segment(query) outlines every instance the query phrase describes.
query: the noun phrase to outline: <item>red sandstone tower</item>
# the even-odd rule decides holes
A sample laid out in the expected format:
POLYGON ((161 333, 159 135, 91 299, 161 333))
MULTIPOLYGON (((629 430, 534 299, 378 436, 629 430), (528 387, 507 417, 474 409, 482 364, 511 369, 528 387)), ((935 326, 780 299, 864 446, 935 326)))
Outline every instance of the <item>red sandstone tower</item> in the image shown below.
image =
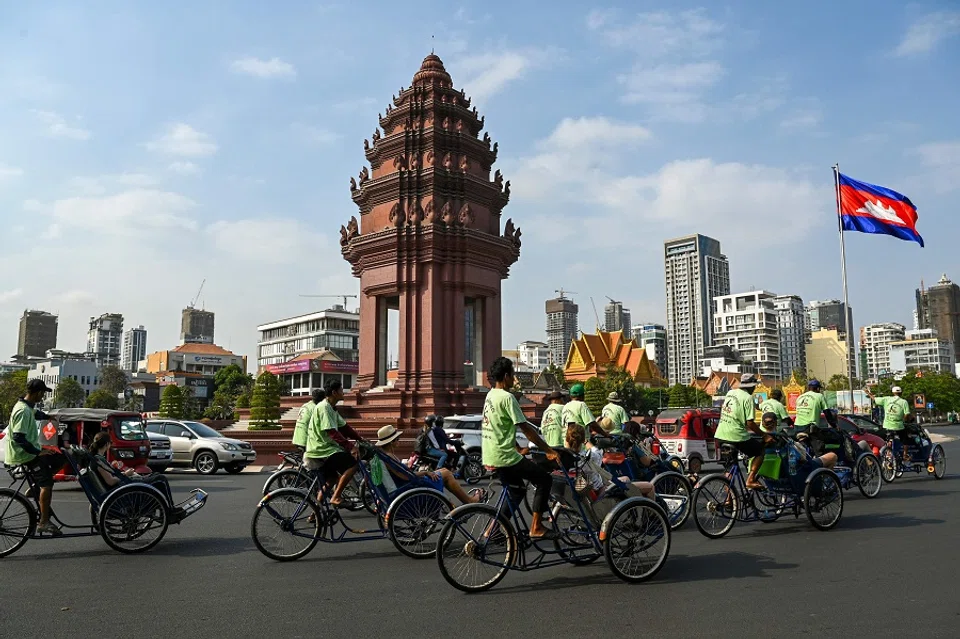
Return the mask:
POLYGON ((497 146, 486 132, 479 138, 484 122, 462 90, 456 90, 438 55, 426 56, 410 87, 395 95, 370 142, 363 140, 371 171, 364 167, 356 180, 351 178, 351 194, 360 211, 359 225, 355 217, 341 231, 342 253, 360 279, 360 364, 357 388, 344 407, 353 418, 401 420, 402 425, 430 413, 478 412, 482 406, 486 366, 501 353, 501 281, 508 276, 510 266, 519 258, 520 230, 507 220, 501 233, 501 213, 509 198, 509 185, 497 170, 491 181, 491 168, 497 157, 497 146), (387 387, 387 318, 389 309, 399 310, 399 364, 393 388, 387 387))

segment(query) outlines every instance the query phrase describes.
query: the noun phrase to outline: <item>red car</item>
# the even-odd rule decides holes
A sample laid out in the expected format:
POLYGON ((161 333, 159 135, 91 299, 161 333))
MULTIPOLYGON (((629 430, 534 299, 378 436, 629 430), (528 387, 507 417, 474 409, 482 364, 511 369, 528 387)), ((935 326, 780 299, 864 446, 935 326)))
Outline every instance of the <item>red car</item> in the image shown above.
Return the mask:
MULTIPOLYGON (((842 430, 851 434, 852 438, 857 442, 866 441, 875 455, 879 455, 879 451, 887 443, 881 434, 883 431, 881 426, 863 415, 844 414, 838 416, 838 424, 842 430)), ((821 425, 826 426, 826 420, 821 416, 821 425)))

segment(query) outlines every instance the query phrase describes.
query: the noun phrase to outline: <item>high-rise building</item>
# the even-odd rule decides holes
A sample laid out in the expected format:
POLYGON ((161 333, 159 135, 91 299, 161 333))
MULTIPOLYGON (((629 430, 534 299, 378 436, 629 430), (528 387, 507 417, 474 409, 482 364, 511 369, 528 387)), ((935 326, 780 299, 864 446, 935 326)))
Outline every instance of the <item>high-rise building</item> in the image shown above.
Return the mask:
POLYGON ((605 326, 604 330, 608 332, 623 331, 628 339, 631 328, 631 315, 629 310, 623 307, 622 302, 611 300, 605 307, 605 326))
POLYGON ((351 312, 338 303, 331 309, 267 323, 256 327, 260 334, 258 342, 258 370, 262 370, 269 365, 278 365, 308 353, 313 353, 326 349, 335 354, 341 361, 355 363, 359 361, 359 347, 360 321, 359 312, 351 312))
POLYGON ((87 353, 91 355, 99 366, 119 366, 121 362, 123 331, 123 315, 114 313, 107 313, 95 318, 90 318, 87 343, 87 353))
MULTIPOLYGON (((808 344, 812 333, 824 330, 836 330, 838 339, 847 343, 847 327, 853 327, 852 307, 846 307, 841 300, 826 300, 824 301, 811 301, 806 308, 809 323, 806 336, 808 344)), ((850 361, 849 365, 853 376, 856 376, 857 364, 857 346, 853 339, 850 339, 847 351, 850 361)))
POLYGON ((668 379, 667 333, 665 326, 655 323, 645 323, 632 326, 632 337, 638 344, 646 350, 648 359, 655 363, 664 379, 668 379))
POLYGON ((821 329, 812 333, 806 347, 807 372, 810 378, 816 378, 825 384, 835 375, 846 377, 853 375, 853 360, 850 354, 850 340, 840 339, 838 331, 834 329, 821 329))
POLYGON ((926 288, 922 287, 916 291, 917 307, 917 329, 935 329, 939 338, 953 343, 955 351, 953 356, 960 362, 960 286, 951 282, 944 273, 936 285, 926 288))
POLYGON ((941 372, 954 372, 956 364, 955 352, 953 343, 940 337, 935 329, 929 328, 913 331, 905 331, 905 340, 890 343, 890 367, 892 371, 902 373, 914 370, 941 372))
POLYGON ((806 341, 805 330, 807 314, 805 313, 802 299, 795 295, 781 295, 774 298, 774 307, 777 313, 777 319, 780 341, 781 379, 787 381, 795 370, 806 374, 806 341))
POLYGON ((553 361, 561 367, 565 364, 568 352, 573 340, 577 338, 579 333, 578 318, 578 305, 561 293, 558 298, 547 300, 545 304, 547 343, 552 355, 553 361))
POLYGON ((188 307, 182 310, 181 333, 180 337, 183 344, 193 343, 214 344, 214 339, 215 317, 213 312, 188 307))
POLYGON ((18 346, 17 355, 21 357, 45 357, 47 351, 56 348, 58 325, 58 316, 44 311, 34 310, 25 310, 20 320, 18 346))
POLYGON ((765 380, 780 380, 782 374, 780 354, 780 339, 778 327, 778 314, 774 304, 775 294, 765 291, 754 291, 750 292, 715 297, 715 306, 713 344, 720 346, 729 346, 737 352, 745 363, 749 362, 765 380))
POLYGON ((553 361, 551 351, 547 343, 536 341, 526 341, 519 344, 517 348, 517 361, 524 366, 531 372, 539 372, 551 365, 553 361))
POLYGON ((891 343, 903 341, 905 337, 905 327, 897 323, 879 323, 860 327, 860 343, 862 368, 861 373, 867 379, 877 379, 882 375, 892 372, 890 358, 890 347, 891 343))
POLYGON ((664 246, 667 313, 667 354, 669 366, 669 381, 671 385, 678 383, 689 384, 700 371, 700 362, 704 348, 713 342, 714 298, 730 294, 729 264, 717 240, 698 234, 666 241, 664 246))
POLYGON ((147 332, 142 325, 135 328, 131 328, 124 333, 122 351, 122 369, 129 372, 137 372, 139 363, 147 357, 146 344, 147 332))

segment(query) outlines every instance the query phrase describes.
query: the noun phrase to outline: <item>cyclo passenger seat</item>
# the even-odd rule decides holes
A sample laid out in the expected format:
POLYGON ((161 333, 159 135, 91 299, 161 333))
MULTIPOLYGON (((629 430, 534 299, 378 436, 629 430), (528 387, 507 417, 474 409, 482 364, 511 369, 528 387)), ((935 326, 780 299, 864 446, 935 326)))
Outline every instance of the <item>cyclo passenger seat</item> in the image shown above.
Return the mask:
POLYGON ((723 443, 720 447, 719 456, 720 462, 726 467, 736 464, 738 460, 738 451, 736 447, 731 444, 723 443))

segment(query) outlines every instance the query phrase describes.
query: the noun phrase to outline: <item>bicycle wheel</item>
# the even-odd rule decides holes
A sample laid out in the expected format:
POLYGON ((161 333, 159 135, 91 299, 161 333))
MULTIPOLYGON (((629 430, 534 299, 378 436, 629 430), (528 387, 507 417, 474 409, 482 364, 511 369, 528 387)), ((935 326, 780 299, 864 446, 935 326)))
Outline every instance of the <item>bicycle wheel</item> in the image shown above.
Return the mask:
POLYGON ((864 453, 858 459, 855 466, 854 474, 857 485, 862 495, 867 498, 873 498, 877 496, 881 489, 883 481, 881 475, 881 465, 879 460, 871 453, 864 453))
POLYGON ((654 478, 653 482, 657 497, 662 499, 666 507, 667 514, 672 530, 676 530, 682 527, 690 516, 692 487, 688 479, 680 473, 663 473, 654 478))
POLYGON ((484 473, 484 469, 479 457, 479 456, 468 455, 464 460, 463 469, 463 475, 465 480, 468 485, 474 485, 478 483, 482 480, 484 473))
POLYGON ((772 523, 777 521, 782 515, 785 509, 785 504, 787 500, 786 495, 769 491, 755 490, 751 492, 754 508, 757 512, 757 516, 760 522, 765 523, 772 523))
POLYGON ((10 489, 0 489, 0 558, 13 554, 23 546, 29 538, 35 534, 37 522, 37 512, 29 500, 17 491, 10 489))
POLYGON ((378 509, 376 500, 372 488, 364 477, 359 484, 358 491, 360 502, 363 506, 370 514, 379 516, 377 511, 378 509))
POLYGON ((495 508, 484 504, 473 504, 459 507, 451 513, 440 533, 436 554, 441 573, 452 586, 464 592, 478 592, 489 589, 501 580, 514 563, 517 550, 517 538, 512 526, 504 517, 497 518, 495 508))
POLYGON ((842 515, 843 505, 843 492, 838 479, 834 473, 828 471, 815 474, 808 482, 804 491, 804 507, 808 519, 813 526, 820 530, 828 530, 834 527, 839 521, 842 515))
POLYGON ((558 555, 573 565, 581 566, 591 564, 602 556, 593 546, 590 529, 576 510, 557 501, 551 508, 551 514, 561 535, 560 539, 555 542, 558 555))
POLYGON ((938 480, 942 479, 945 475, 946 463, 946 456, 943 447, 938 443, 934 448, 931 454, 931 460, 934 470, 934 477, 938 480))
POLYGON ((99 530, 104 541, 112 548, 122 553, 131 554, 144 552, 155 546, 164 537, 168 527, 168 515, 166 499, 156 490, 144 485, 128 484, 117 489, 108 496, 99 510, 99 530))
POLYGON ((251 523, 251 535, 256 546, 265 556, 278 561, 290 561, 305 556, 314 548, 326 528, 321 510, 306 492, 290 488, 274 491, 260 501, 254 513, 251 523))
POLYGON ((262 494, 266 495, 272 491, 284 488, 293 488, 305 490, 311 485, 312 479, 309 474, 301 469, 287 469, 275 472, 268 478, 264 485, 262 494))
POLYGON ((703 535, 714 539, 723 537, 732 529, 739 515, 741 507, 740 498, 726 477, 721 474, 705 480, 693 493, 693 514, 695 523, 698 529, 703 535))
POLYGON ((879 457, 881 465, 881 476, 884 482, 889 483, 893 482, 897 475, 897 462, 895 454, 890 446, 884 446, 880 451, 879 457))
POLYGON ((436 551, 438 535, 442 527, 442 520, 452 509, 451 503, 440 493, 431 489, 407 491, 396 498, 387 513, 387 528, 392 542, 401 553, 415 559, 425 559, 433 556, 436 551))
POLYGON ((605 551, 606 559, 611 570, 617 577, 629 583, 639 583, 650 579, 657 574, 664 564, 669 554, 671 539, 671 531, 669 522, 662 510, 648 500, 634 497, 616 510, 606 530, 605 551))

